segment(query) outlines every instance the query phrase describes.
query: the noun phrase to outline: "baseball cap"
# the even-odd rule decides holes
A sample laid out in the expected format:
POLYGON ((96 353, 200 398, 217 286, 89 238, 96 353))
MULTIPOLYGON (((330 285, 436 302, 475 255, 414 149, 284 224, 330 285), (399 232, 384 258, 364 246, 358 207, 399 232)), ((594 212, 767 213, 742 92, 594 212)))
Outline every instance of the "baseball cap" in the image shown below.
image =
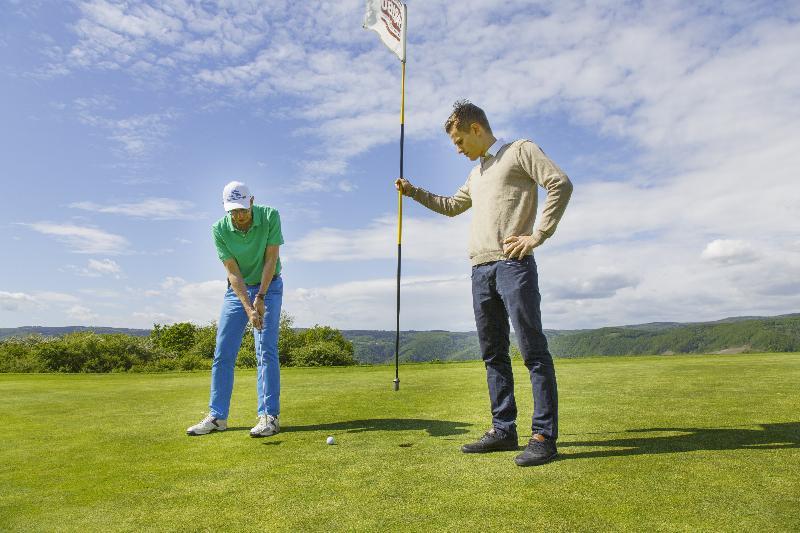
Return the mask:
POLYGON ((236 181, 232 181, 225 186, 223 192, 223 204, 225 211, 230 211, 234 209, 249 209, 251 196, 250 191, 248 186, 242 182, 236 181))

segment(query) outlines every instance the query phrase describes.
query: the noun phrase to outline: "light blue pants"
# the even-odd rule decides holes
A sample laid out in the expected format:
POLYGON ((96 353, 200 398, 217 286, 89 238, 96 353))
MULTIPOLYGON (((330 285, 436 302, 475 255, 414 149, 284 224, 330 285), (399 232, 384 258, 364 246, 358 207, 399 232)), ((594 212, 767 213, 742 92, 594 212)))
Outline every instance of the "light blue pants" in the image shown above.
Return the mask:
MULTIPOLYGON (((225 295, 218 326, 212 371, 209 409, 212 416, 223 419, 228 419, 230 403, 234 380, 234 368, 248 320, 247 314, 241 302, 230 286, 225 295)), ((253 330, 257 363, 257 393, 258 403, 257 412, 259 416, 266 414, 278 417, 280 410, 280 370, 277 344, 279 332, 279 323, 283 292, 283 282, 280 276, 275 276, 266 292, 265 303, 265 313, 262 330, 253 330)), ((251 302, 259 290, 259 285, 246 286, 251 302)))

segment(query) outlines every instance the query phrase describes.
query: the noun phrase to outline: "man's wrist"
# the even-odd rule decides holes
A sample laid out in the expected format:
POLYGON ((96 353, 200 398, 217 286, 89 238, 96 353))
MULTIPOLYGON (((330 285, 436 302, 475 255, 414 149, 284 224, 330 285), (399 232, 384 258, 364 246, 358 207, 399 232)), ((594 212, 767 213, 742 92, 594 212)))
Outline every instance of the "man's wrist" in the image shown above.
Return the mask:
POLYGON ((265 293, 258 293, 254 296, 257 298, 259 298, 259 297, 263 299, 265 297, 265 293))

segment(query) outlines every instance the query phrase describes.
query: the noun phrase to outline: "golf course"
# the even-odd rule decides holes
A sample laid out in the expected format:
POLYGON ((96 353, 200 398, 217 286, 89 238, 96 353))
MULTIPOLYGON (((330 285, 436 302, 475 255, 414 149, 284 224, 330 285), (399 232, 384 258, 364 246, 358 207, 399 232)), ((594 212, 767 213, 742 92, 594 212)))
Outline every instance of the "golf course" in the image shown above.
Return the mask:
MULTIPOLYGON (((6 442, 0 453, 0 531, 278 530, 451 531, 799 531, 800 522, 800 354, 751 354, 741 355, 598 357, 556 360, 560 399, 559 459, 541 467, 519 468, 513 462, 514 452, 465 456, 458 447, 479 437, 490 425, 484 366, 479 362, 402 365, 400 392, 392 392, 393 367, 289 368, 282 370, 281 433, 271 438, 251 439, 247 431, 255 422, 255 370, 237 370, 228 431, 197 437, 185 436, 185 428, 201 419, 207 410, 209 372, 150 374, 0 374, 0 406, 6 414, 6 442)), ((520 446, 526 443, 532 406, 526 369, 515 360, 520 421, 520 446)))

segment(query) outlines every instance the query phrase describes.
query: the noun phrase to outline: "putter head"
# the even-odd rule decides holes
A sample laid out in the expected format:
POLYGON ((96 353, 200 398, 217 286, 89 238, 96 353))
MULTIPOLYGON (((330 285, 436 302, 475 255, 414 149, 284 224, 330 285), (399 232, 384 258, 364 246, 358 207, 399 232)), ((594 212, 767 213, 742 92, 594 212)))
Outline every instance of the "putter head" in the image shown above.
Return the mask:
POLYGON ((398 391, 399 389, 399 379, 398 379, 393 380, 394 387, 393 385, 394 391, 398 391))

